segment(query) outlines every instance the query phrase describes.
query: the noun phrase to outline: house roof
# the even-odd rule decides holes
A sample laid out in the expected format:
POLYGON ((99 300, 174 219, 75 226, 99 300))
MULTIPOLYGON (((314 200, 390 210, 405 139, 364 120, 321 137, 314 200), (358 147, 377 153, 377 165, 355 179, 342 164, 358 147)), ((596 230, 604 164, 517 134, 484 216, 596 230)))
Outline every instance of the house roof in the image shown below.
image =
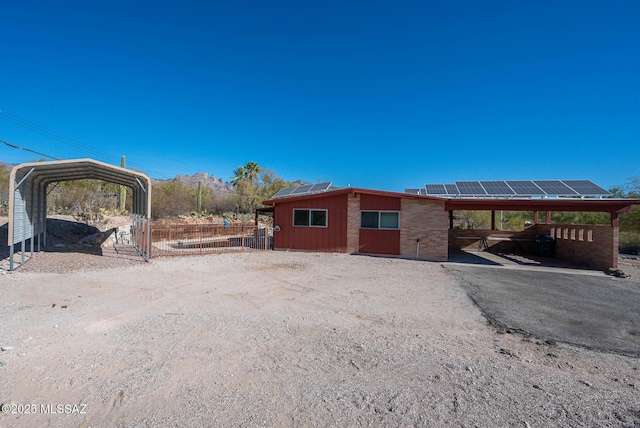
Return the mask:
POLYGON ((348 187, 336 190, 330 190, 325 192, 302 195, 301 196, 285 197, 264 201, 263 204, 275 206, 280 203, 286 203, 296 201, 314 199, 328 197, 345 194, 366 194, 380 196, 399 197, 409 199, 422 199, 440 202, 444 202, 445 199, 440 197, 415 195, 406 193, 394 192, 369 189, 348 187))
POLYGON ((597 212, 620 213, 630 211, 634 205, 640 205, 640 199, 616 199, 612 198, 600 199, 565 198, 533 198, 529 199, 479 198, 447 198, 377 190, 360 188, 346 188, 337 190, 292 197, 286 197, 264 201, 262 204, 274 206, 280 203, 286 203, 303 200, 310 200, 344 194, 366 194, 411 199, 427 200, 443 203, 445 211, 460 210, 494 210, 517 211, 542 211, 597 212))

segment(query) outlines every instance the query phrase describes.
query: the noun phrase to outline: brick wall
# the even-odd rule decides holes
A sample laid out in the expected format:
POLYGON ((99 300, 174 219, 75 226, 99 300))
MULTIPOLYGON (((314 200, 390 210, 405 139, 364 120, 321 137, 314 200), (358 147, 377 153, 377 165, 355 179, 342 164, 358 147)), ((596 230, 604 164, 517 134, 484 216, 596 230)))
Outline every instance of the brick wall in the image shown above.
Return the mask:
POLYGON ((355 195, 349 194, 347 202, 347 253, 353 254, 358 252, 359 248, 360 215, 360 194, 355 195))
POLYGON ((448 227, 449 223, 448 212, 444 210, 444 203, 433 201, 403 198, 401 202, 400 225, 400 254, 405 257, 416 258, 417 252, 417 244, 416 239, 420 239, 418 259, 435 260, 441 261, 448 259, 448 227))
POLYGON ((558 258, 568 260, 588 267, 606 270, 610 268, 618 269, 618 228, 604 225, 572 225, 558 224, 542 225, 538 225, 541 234, 550 235, 556 237, 556 253, 558 258))
POLYGON ((521 239, 521 244, 525 253, 529 254, 533 253, 532 238, 537 235, 549 235, 556 238, 556 258, 565 260, 588 267, 605 270, 618 267, 618 228, 602 225, 588 225, 538 224, 521 231, 473 230, 453 229, 449 230, 450 248, 468 251, 478 251, 481 237, 487 238, 487 243, 491 252, 497 253, 501 252, 510 253, 513 248, 513 239, 521 239))
POLYGON ((533 251, 532 238, 540 233, 536 226, 532 226, 522 231, 501 231, 497 230, 467 229, 449 229, 449 247, 454 250, 475 251, 479 251, 480 240, 484 237, 491 252, 498 253, 503 252, 507 253, 511 251, 515 242, 519 242, 525 253, 530 253, 533 251))

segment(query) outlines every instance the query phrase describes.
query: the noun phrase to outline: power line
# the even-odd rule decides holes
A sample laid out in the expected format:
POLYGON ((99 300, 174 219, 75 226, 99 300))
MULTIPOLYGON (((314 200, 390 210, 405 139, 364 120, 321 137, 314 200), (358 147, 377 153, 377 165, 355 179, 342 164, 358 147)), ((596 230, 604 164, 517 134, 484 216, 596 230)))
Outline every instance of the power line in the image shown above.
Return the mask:
MULTIPOLYGON (((53 139, 79 150, 86 152, 95 157, 106 162, 116 165, 120 165, 120 156, 100 150, 82 142, 62 135, 54 131, 26 120, 2 110, 0 110, 0 118, 17 125, 53 139)), ((146 171, 158 177, 168 178, 163 172, 150 168, 145 165, 129 162, 129 167, 146 171)), ((23 149, 35 153, 42 154, 29 149, 23 149)), ((43 155, 53 159, 51 156, 43 155)))
POLYGON ((0 139, 0 143, 1 142, 10 147, 13 148, 30 152, 55 160, 60 160, 58 159, 53 157, 37 151, 19 146, 16 145, 0 139))

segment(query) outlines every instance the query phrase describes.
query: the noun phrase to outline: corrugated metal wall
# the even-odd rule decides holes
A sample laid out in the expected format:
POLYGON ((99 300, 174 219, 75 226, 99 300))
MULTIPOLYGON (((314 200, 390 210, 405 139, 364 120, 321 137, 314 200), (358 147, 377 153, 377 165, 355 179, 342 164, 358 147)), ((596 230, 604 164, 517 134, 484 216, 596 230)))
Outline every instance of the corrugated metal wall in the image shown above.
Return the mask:
POLYGON ((276 225, 280 226, 281 230, 274 233, 274 249, 291 249, 330 252, 347 252, 347 194, 338 195, 290 202, 283 201, 278 203, 275 208, 275 217, 276 225), (324 209, 328 210, 328 216, 327 227, 293 227, 293 208, 324 209))

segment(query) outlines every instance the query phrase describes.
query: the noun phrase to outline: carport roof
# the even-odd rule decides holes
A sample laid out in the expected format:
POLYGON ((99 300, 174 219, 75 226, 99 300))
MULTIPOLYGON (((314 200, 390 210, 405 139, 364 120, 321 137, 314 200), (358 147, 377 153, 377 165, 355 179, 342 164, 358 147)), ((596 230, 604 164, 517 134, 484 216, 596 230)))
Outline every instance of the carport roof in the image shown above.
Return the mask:
POLYGON ((12 245, 43 232, 46 218, 46 191, 49 184, 55 182, 84 179, 97 179, 129 187, 133 192, 133 200, 132 213, 150 218, 151 214, 151 179, 144 173, 115 166, 91 159, 84 159, 26 163, 15 166, 12 170, 10 176, 9 218, 8 244, 12 245))
POLYGON ((493 210, 516 211, 557 211, 580 212, 605 212, 613 214, 631 211, 634 205, 640 205, 640 199, 593 199, 571 198, 538 199, 534 198, 530 199, 482 199, 472 198, 466 199, 456 198, 446 199, 445 206, 445 210, 449 211, 456 210, 493 210))
POLYGON ((537 211, 604 212, 613 214, 631 211, 634 205, 640 205, 640 199, 624 199, 606 198, 602 199, 584 198, 526 198, 521 199, 487 198, 449 198, 427 195, 419 195, 407 193, 393 192, 359 188, 345 188, 337 190, 331 190, 326 192, 292 197, 285 197, 264 201, 263 204, 272 206, 293 201, 323 198, 341 194, 353 194, 360 193, 409 199, 429 200, 444 203, 445 211, 460 210, 494 210, 517 211, 537 211))
POLYGON ((17 178, 26 175, 32 168, 33 170, 29 175, 28 180, 39 181, 45 184, 53 182, 83 179, 98 179, 134 188, 147 188, 151 183, 150 179, 144 173, 115 166, 91 159, 86 158, 84 159, 25 163, 14 167, 11 174, 17 178))

